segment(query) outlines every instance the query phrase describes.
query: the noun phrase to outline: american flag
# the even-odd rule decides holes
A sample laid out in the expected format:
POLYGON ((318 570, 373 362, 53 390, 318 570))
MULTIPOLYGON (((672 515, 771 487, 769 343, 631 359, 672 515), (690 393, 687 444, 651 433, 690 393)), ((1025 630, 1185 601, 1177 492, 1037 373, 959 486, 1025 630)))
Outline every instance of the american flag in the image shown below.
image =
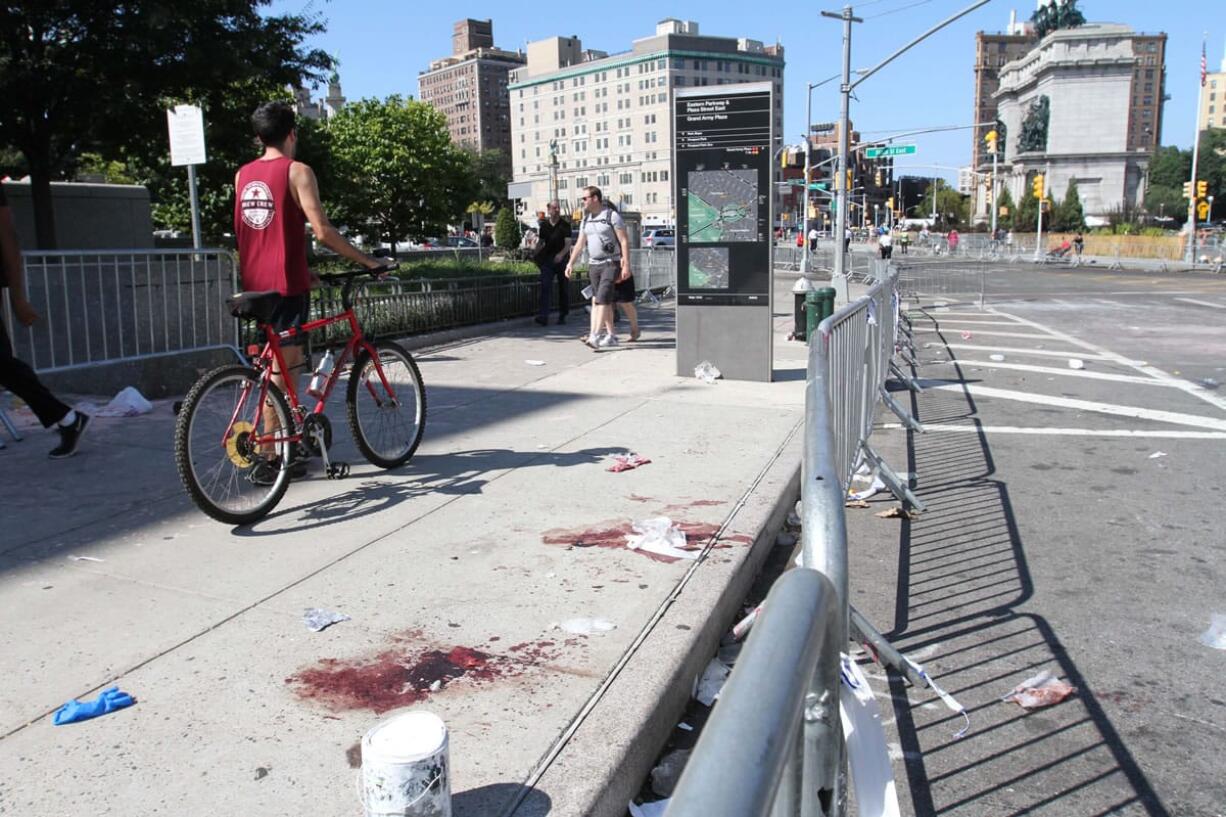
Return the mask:
POLYGON ((1202 55, 1200 63, 1200 72, 1201 84, 1203 87, 1206 83, 1207 71, 1207 60, 1205 43, 1202 41, 1202 55))

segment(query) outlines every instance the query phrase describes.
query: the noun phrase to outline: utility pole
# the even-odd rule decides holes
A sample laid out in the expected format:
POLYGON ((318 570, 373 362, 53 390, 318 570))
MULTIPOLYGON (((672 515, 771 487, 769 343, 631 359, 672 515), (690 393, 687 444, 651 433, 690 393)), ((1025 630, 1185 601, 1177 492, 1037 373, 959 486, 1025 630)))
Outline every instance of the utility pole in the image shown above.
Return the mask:
POLYGON ((835 231, 836 246, 832 284, 836 292, 836 303, 847 303, 849 299, 846 256, 844 237, 847 227, 848 188, 847 177, 850 143, 850 96, 852 88, 850 80, 851 68, 851 34, 853 22, 864 22, 861 18, 853 17, 851 5, 845 5, 841 13, 822 11, 821 16, 843 20, 843 55, 842 78, 840 89, 841 99, 838 157, 836 164, 836 197, 837 205, 835 231))
MULTIPOLYGON (((842 101, 840 123, 840 136, 837 190, 839 203, 836 224, 836 236, 841 241, 846 225, 846 208, 848 191, 845 186, 845 174, 849 150, 850 96, 855 87, 926 38, 974 10, 986 4, 991 0, 976 0, 972 4, 950 16, 921 34, 888 56, 873 68, 857 72, 859 77, 854 84, 850 80, 851 23, 864 21, 852 15, 852 6, 846 4, 841 13, 822 11, 822 16, 842 20, 844 25, 843 46, 843 80, 841 86, 842 101)), ((846 303, 848 298, 845 253, 835 252, 835 273, 831 282, 836 291, 836 302, 846 303)))
POLYGON ((813 83, 808 83, 807 88, 806 121, 804 137, 804 179, 802 220, 800 221, 803 244, 801 269, 802 275, 801 279, 796 283, 798 287, 803 280, 805 292, 813 287, 809 280, 810 268, 809 226, 811 157, 811 139, 812 117, 811 112, 813 83))
MULTIPOLYGON (((1199 149, 1199 118, 1202 107, 1204 87, 1204 76, 1203 71, 1198 89, 1197 102, 1195 109, 1196 125, 1194 130, 1193 153, 1191 169, 1191 192, 1189 196, 1188 219, 1188 239, 1185 261, 1190 264, 1195 264, 1197 185, 1197 180, 1199 149)), ((1203 36, 1202 45, 1202 61, 1204 58, 1205 41, 1207 37, 1207 33, 1203 36)))

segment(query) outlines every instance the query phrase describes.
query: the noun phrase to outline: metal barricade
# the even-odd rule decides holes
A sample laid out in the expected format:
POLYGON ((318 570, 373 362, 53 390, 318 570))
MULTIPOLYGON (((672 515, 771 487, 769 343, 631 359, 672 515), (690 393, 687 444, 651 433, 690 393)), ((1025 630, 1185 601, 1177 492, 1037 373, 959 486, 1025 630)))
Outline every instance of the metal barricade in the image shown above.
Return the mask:
POLYGON ((802 482, 802 569, 790 571, 776 582, 679 782, 666 817, 724 817, 847 814, 846 755, 839 712, 842 654, 851 632, 873 644, 884 662, 920 686, 932 684, 922 670, 903 656, 849 604, 848 547, 844 505, 852 471, 861 452, 884 468, 867 444, 885 378, 892 365, 898 326, 897 275, 891 271, 864 296, 827 317, 810 340, 805 403, 806 414, 802 482))
POLYGON ((899 293, 904 297, 917 299, 935 296, 976 299, 981 310, 985 304, 988 268, 983 262, 970 263, 936 259, 929 261, 913 261, 897 265, 899 293))
POLYGON ((43 319, 27 329, 15 326, 9 303, 5 301, 6 325, 11 328, 14 354, 39 371, 50 372, 98 363, 216 347, 237 347, 237 325, 224 303, 235 290, 235 267, 233 255, 225 249, 197 250, 44 250, 23 252, 28 299, 43 319))
MULTIPOLYGON (((834 764, 822 763, 825 743, 814 718, 806 717, 810 698, 830 688, 819 682, 820 657, 832 648, 836 656, 844 640, 835 628, 837 600, 834 588, 818 571, 794 569, 778 580, 767 597, 765 609, 738 658, 736 668, 721 691, 719 703, 704 728, 692 756, 680 778, 667 811, 667 817, 748 817, 772 813, 776 815, 817 814, 817 795, 823 787, 820 769, 829 765, 837 772, 838 742, 831 743, 834 764)), ((837 704, 826 709, 837 719, 837 704)))
POLYGON ((631 249, 631 268, 635 278, 636 291, 640 293, 651 292, 656 295, 669 293, 675 290, 675 268, 676 252, 671 248, 631 249))

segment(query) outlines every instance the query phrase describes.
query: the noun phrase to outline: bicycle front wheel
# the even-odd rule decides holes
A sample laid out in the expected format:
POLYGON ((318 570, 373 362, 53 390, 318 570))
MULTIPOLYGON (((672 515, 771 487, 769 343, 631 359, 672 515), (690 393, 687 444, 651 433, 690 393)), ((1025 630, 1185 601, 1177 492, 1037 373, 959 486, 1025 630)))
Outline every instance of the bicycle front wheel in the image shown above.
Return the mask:
POLYGON ((378 357, 373 357, 364 349, 358 356, 349 375, 347 402, 349 424, 356 445, 369 462, 386 469, 397 467, 408 461, 416 450, 424 432, 426 412, 426 395, 419 370, 409 353, 393 342, 383 341, 373 344, 378 357))
POLYGON ((258 370, 232 364, 210 371, 193 386, 182 404, 175 429, 175 459, 181 479, 194 503, 208 516, 227 524, 246 524, 262 518, 281 500, 288 486, 289 437, 293 429, 289 408, 281 391, 271 382, 261 383, 258 370), (261 435, 281 438, 282 442, 261 445, 256 438, 261 435))

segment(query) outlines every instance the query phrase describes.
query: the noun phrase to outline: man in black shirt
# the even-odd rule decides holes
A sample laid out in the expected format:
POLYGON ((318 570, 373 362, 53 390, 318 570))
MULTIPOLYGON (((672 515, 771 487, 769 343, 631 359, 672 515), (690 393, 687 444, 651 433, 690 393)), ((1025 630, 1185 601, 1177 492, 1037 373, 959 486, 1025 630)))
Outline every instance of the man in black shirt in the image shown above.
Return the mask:
POLYGON ((538 235, 534 260, 540 271, 540 303, 536 322, 543 326, 547 325, 552 292, 555 279, 559 298, 559 309, 558 324, 564 323, 569 309, 569 283, 564 273, 566 260, 569 253, 572 233, 570 222, 560 217, 560 206, 556 200, 547 204, 547 217, 539 222, 538 235))
MULTIPOLYGON (((8 333, 3 321, 3 311, 0 309, 0 388, 8 389, 27 404, 46 429, 55 426, 62 440, 49 454, 56 459, 69 457, 76 453, 79 441, 90 420, 89 416, 73 409, 59 400, 44 386, 30 366, 14 356, 8 333)), ((11 212, 2 185, 0 186, 0 287, 7 287, 14 317, 22 326, 32 326, 40 317, 27 299, 23 263, 11 212)))

